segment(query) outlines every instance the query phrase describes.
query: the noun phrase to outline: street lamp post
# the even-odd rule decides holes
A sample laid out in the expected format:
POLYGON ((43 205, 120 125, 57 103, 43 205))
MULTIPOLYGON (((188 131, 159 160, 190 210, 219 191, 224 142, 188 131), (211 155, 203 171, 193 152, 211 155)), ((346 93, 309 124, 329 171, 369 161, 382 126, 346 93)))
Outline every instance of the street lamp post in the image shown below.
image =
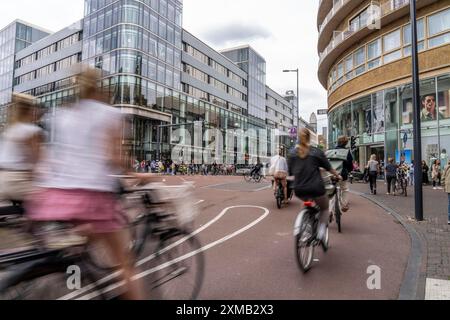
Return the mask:
POLYGON ((417 221, 423 221, 423 205, 422 172, 420 168, 422 161, 421 131, 420 96, 419 67, 418 53, 417 34, 416 4, 415 0, 410 1, 410 14, 412 38, 412 72, 413 94, 413 98, 414 120, 413 124, 414 136, 414 148, 415 168, 414 172, 415 186, 415 217, 417 221))
MULTIPOLYGON (((299 78, 299 70, 298 68, 294 70, 283 70, 284 73, 296 72, 297 74, 297 106, 298 110, 300 109, 300 105, 299 92, 300 89, 299 88, 300 79, 299 78)), ((297 117, 298 117, 298 115, 294 115, 297 117)), ((296 122, 295 120, 294 123, 296 122)))

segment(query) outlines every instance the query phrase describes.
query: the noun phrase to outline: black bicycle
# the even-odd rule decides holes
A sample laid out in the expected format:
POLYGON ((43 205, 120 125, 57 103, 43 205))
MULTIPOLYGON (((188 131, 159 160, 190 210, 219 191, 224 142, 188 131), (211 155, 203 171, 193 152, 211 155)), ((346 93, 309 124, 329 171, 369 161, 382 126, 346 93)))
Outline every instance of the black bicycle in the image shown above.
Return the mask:
POLYGON ((317 238, 318 234, 318 228, 320 223, 319 219, 320 215, 320 208, 312 201, 305 201, 304 203, 305 207, 299 214, 296 220, 294 229, 295 243, 295 253, 297 262, 301 270, 305 273, 311 269, 314 256, 315 247, 321 245, 325 252, 328 250, 329 236, 328 227, 326 232, 325 241, 321 241, 317 238))
POLYGON ((251 182, 260 183, 264 177, 258 172, 251 174, 251 171, 244 174, 244 178, 246 182, 251 182))
POLYGON ((0 228, 21 228, 26 220, 24 214, 25 216, 25 211, 23 207, 21 202, 15 201, 10 201, 8 205, 0 207, 0 228))
POLYGON ((394 185, 394 189, 393 191, 395 196, 398 193, 407 197, 408 193, 408 184, 407 175, 404 170, 398 168, 397 173, 396 181, 394 185))
MULTIPOLYGON (((285 199, 284 189, 282 184, 281 181, 278 181, 278 183, 275 194, 276 201, 278 209, 282 209, 282 206, 283 202, 285 199)), ((291 185, 290 181, 288 181, 287 191, 288 191, 287 199, 292 200, 294 193, 294 191, 291 185)), ((272 181, 272 183, 275 183, 275 181, 272 181)))
MULTIPOLYGON (((113 276, 116 272, 118 264, 114 262, 106 248, 95 242, 82 242, 75 245, 71 244, 61 249, 50 249, 48 245, 42 244, 28 251, 0 255, 0 271, 11 275, 0 281, 0 299, 32 299, 51 300, 62 298, 91 299, 89 298, 112 299, 117 298, 117 277, 113 276), (80 295, 65 291, 66 285, 68 268, 75 266, 80 268, 86 282, 80 295)), ((204 271, 204 259, 198 239, 187 230, 177 227, 174 222, 176 219, 173 214, 161 209, 168 203, 151 199, 152 190, 142 190, 125 192, 134 196, 135 200, 142 200, 144 210, 133 219, 129 226, 132 235, 130 243, 125 244, 132 252, 136 258, 137 268, 145 270, 138 276, 144 278, 148 277, 150 282, 146 282, 156 299, 195 300, 198 296, 203 283, 204 271), (150 240, 154 240, 156 244, 150 248, 150 240)), ((67 224, 57 224, 61 226, 59 233, 68 233, 67 224)))

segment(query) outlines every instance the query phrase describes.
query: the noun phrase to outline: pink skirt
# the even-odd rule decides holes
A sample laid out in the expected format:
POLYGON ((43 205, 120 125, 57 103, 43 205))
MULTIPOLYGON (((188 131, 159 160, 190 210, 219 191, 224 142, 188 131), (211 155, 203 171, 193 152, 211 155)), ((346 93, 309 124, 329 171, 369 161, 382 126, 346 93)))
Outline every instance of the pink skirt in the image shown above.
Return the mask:
POLYGON ((33 194, 27 206, 26 210, 31 220, 41 222, 53 221, 64 222, 72 222, 78 224, 89 224, 95 233, 109 233, 119 231, 125 226, 126 222, 120 210, 120 205, 114 194, 106 192, 99 192, 87 190, 44 189, 39 192, 33 194))

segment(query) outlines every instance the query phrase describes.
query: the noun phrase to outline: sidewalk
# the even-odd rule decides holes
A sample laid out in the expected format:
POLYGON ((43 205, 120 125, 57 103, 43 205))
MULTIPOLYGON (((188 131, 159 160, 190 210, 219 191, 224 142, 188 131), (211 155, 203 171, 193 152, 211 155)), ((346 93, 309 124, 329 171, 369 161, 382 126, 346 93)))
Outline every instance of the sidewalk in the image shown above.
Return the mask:
POLYGON ((434 190, 428 186, 424 187, 424 222, 419 222, 415 221, 414 204, 414 187, 408 187, 408 197, 387 195, 387 187, 383 181, 378 181, 378 194, 375 196, 370 194, 369 184, 356 183, 349 186, 351 190, 357 192, 362 193, 364 197, 374 201, 378 201, 399 215, 404 223, 414 228, 421 237, 425 250, 423 260, 424 265, 422 269, 425 274, 421 278, 424 294, 424 298, 437 299, 450 299, 450 226, 447 225, 448 196, 443 190, 434 190))

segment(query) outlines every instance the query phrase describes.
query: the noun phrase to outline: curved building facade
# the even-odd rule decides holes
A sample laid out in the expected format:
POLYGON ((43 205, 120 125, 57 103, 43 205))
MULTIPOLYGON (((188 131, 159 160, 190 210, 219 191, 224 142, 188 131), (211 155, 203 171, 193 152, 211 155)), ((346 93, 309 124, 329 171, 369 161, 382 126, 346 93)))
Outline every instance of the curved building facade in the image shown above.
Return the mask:
MULTIPOLYGON (((409 0, 383 0, 379 1, 357 0, 322 0, 319 7, 318 22, 319 37, 318 50, 320 57, 318 74, 320 82, 328 90, 329 126, 329 146, 335 145, 339 136, 344 135, 359 137, 359 145, 356 156, 360 163, 365 163, 372 154, 376 154, 381 161, 393 157, 398 161, 403 154, 408 161, 413 153, 413 123, 411 72, 411 34, 409 14, 409 0)), ((447 164, 446 150, 450 150, 450 0, 417 0, 417 18, 418 26, 421 105, 423 159, 429 163, 440 157, 447 164)))

